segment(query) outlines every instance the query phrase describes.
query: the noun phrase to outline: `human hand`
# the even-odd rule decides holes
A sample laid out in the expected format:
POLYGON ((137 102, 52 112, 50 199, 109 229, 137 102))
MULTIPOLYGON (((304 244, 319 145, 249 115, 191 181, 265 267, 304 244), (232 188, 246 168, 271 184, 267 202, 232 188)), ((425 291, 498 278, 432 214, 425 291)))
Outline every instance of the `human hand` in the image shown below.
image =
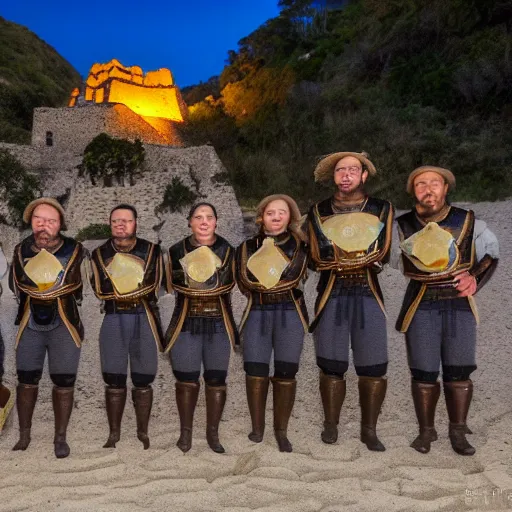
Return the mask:
POLYGON ((456 277, 457 283, 456 288, 459 292, 458 297, 465 297, 470 296, 475 294, 477 289, 477 285, 476 278, 467 272, 463 272, 456 277))

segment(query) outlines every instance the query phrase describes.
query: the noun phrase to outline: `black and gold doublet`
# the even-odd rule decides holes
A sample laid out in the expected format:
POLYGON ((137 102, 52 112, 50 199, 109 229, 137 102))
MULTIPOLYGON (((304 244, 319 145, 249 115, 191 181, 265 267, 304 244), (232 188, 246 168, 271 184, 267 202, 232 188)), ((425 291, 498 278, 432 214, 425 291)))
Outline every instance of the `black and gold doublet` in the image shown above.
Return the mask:
POLYGON ((81 272, 82 261, 87 257, 87 252, 81 243, 67 237, 62 237, 62 244, 53 254, 62 266, 62 270, 53 286, 41 292, 37 285, 27 275, 24 268, 27 263, 40 252, 35 245, 34 235, 30 235, 15 247, 12 266, 10 271, 9 282, 11 289, 19 299, 19 307, 15 325, 20 325, 15 343, 18 343, 32 315, 37 324, 50 324, 59 316, 76 344, 79 348, 83 339, 84 331, 76 303, 81 301, 83 286, 81 272))
POLYGON ((143 281, 138 288, 131 292, 122 294, 117 291, 107 270, 108 266, 119 251, 115 248, 112 238, 94 250, 91 257, 92 274, 91 284, 96 295, 100 300, 105 301, 105 311, 128 311, 142 305, 146 313, 156 342, 160 350, 164 350, 162 331, 157 307, 158 293, 163 280, 164 268, 161 246, 137 237, 135 245, 131 250, 122 253, 136 258, 142 264, 144 271, 143 281))
MULTIPOLYGON (((329 198, 312 206, 308 214, 308 226, 310 242, 310 251, 312 263, 315 269, 321 273, 317 289, 318 295, 315 307, 315 318, 310 327, 311 333, 316 327, 337 279, 343 279, 347 284, 368 286, 384 312, 383 296, 377 279, 378 265, 386 263, 389 259, 392 236, 392 230, 394 210, 390 202, 372 197, 367 197, 358 208, 358 212, 369 214, 378 218, 384 225, 377 238, 366 251, 347 254, 329 239, 322 230, 322 224, 332 217, 345 214, 336 210, 333 205, 333 198, 329 198)), ((354 214, 354 209, 349 211, 354 214)))
MULTIPOLYGON (((402 255, 404 275, 410 279, 396 327, 401 332, 406 332, 421 301, 426 300, 453 299, 458 297, 458 290, 452 286, 454 278, 457 274, 466 271, 475 276, 477 280, 479 290, 488 279, 494 270, 496 261, 487 254, 480 262, 476 262, 474 241, 473 237, 475 220, 473 211, 450 206, 443 218, 436 221, 439 227, 448 232, 453 236, 455 244, 455 258, 448 268, 440 272, 429 273, 418 269, 406 256, 402 255)), ((405 240, 424 228, 427 223, 417 215, 417 211, 413 210, 397 218, 401 241, 405 240)), ((473 297, 467 297, 473 312, 478 319, 476 307, 473 297)))
POLYGON ((294 304, 306 332, 308 328, 308 316, 302 290, 298 288, 306 274, 308 261, 307 245, 293 233, 286 232, 274 238, 276 247, 290 262, 283 272, 279 281, 275 286, 269 289, 260 284, 248 268, 247 264, 250 257, 258 251, 267 236, 262 233, 245 241, 238 247, 236 255, 236 279, 239 287, 247 297, 248 301, 240 326, 241 332, 251 309, 254 304, 276 304, 290 301, 294 304))
POLYGON ((214 274, 203 283, 195 282, 187 275, 180 262, 186 255, 199 248, 191 243, 190 237, 185 238, 170 248, 167 277, 167 285, 168 291, 174 290, 177 294, 175 309, 165 336, 167 353, 172 347, 180 334, 187 317, 204 318, 222 318, 230 341, 232 345, 239 345, 239 338, 231 308, 230 292, 234 286, 234 251, 232 247, 223 237, 216 235, 216 240, 213 245, 208 247, 221 260, 221 266, 215 270, 214 274))

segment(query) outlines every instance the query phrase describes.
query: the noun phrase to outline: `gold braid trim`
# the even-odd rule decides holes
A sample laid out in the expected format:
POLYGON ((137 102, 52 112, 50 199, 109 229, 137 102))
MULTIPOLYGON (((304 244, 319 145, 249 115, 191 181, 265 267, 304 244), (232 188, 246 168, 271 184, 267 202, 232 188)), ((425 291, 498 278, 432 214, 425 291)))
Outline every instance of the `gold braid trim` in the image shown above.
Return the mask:
POLYGON ((165 354, 169 353, 172 347, 176 341, 181 331, 188 312, 189 302, 189 298, 184 296, 184 300, 182 309, 176 326, 167 346, 164 351, 165 354))
POLYGON ((336 279, 336 273, 333 271, 331 271, 326 287, 322 296, 315 311, 315 318, 313 319, 313 323, 317 319, 323 310, 329 298, 336 279))
POLYGON ((17 334, 15 344, 15 348, 17 348, 23 332, 27 325, 30 317, 30 309, 29 305, 30 301, 30 297, 27 297, 27 299, 25 303, 25 307, 23 315, 17 334))
POLYGON ((80 348, 82 343, 81 342, 80 336, 78 332, 68 319, 64 311, 62 304, 62 299, 58 297, 57 301, 58 311, 61 318, 63 322, 67 328, 77 347, 80 348))
POLYGON ((144 307, 148 320, 153 335, 159 352, 163 352, 163 344, 159 334, 158 328, 154 317, 152 312, 146 300, 142 298, 142 304, 144 307))
POLYGON ((377 292, 377 291, 374 280, 374 277, 369 268, 367 268, 367 279, 370 289, 384 314, 387 319, 388 317, 383 301, 377 292))
POLYGON ((420 303, 427 288, 427 285, 423 282, 422 285, 417 296, 409 308, 405 316, 401 327, 399 331, 403 333, 407 332, 414 315, 415 314, 420 303))
POLYGON ((236 340, 236 336, 234 331, 233 326, 229 319, 229 315, 223 300, 221 299, 220 301, 223 319, 226 330, 231 344, 232 349, 234 349, 236 340))

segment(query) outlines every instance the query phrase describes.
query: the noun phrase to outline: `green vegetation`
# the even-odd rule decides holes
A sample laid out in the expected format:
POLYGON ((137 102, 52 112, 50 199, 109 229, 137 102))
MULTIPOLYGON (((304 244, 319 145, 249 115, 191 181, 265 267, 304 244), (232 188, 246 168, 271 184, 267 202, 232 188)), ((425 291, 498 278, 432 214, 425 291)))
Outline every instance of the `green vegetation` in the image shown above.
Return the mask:
POLYGON ((111 227, 107 224, 90 224, 84 228, 79 231, 75 238, 77 240, 81 242, 85 240, 94 240, 107 239, 111 237, 111 227))
POLYGON ((280 0, 281 13, 240 41, 238 50, 229 52, 227 65, 218 79, 187 89, 185 96, 190 105, 190 121, 185 134, 194 143, 210 143, 215 146, 228 170, 239 200, 250 203, 269 193, 285 192, 297 198, 303 207, 327 193, 326 189, 313 184, 312 173, 317 160, 327 153, 344 150, 367 151, 378 168, 379 176, 368 184, 371 192, 390 199, 403 208, 411 203, 404 190, 407 175, 416 166, 429 163, 454 170, 458 184, 454 200, 494 200, 512 195, 512 132, 509 128, 512 114, 512 2, 503 0, 355 0, 328 2, 330 9, 318 7, 327 3, 304 0, 280 0))
POLYGON ((135 179, 144 169, 145 151, 142 143, 138 139, 133 143, 127 140, 111 137, 105 133, 102 133, 97 136, 86 146, 82 163, 80 166, 79 176, 88 175, 92 184, 96 185, 97 180, 103 180, 104 186, 112 186, 114 177, 118 184, 124 185, 125 177, 132 186, 135 179))
POLYGON ((65 105, 73 88, 79 86, 81 79, 77 71, 50 46, 25 27, 7 21, 0 16, 0 141, 23 143, 29 143, 34 108, 42 106, 56 107, 65 105))
POLYGON ((23 165, 5 149, 0 149, 0 199, 7 203, 9 214, 9 219, 2 216, 1 222, 13 225, 21 228, 23 223, 22 219, 25 206, 40 195, 40 186, 39 181, 36 176, 27 172, 23 165))
POLYGON ((182 209, 187 206, 192 204, 199 196, 184 184, 180 177, 175 176, 172 179, 171 183, 166 186, 162 203, 156 208, 155 214, 161 214, 167 212, 173 213, 174 212, 182 212, 182 209))

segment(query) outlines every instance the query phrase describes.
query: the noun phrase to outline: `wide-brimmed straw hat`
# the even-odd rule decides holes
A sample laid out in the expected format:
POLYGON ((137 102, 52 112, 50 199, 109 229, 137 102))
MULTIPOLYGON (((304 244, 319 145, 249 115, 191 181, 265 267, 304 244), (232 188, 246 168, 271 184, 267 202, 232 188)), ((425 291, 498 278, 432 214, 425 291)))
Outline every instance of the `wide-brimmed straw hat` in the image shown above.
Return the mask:
POLYGON ((361 162, 363 169, 367 171, 371 176, 375 176, 377 172, 375 166, 369 159, 369 155, 364 151, 360 153, 354 152, 338 152, 328 155, 320 160, 315 169, 314 173, 315 181, 324 183, 333 181, 334 169, 337 162, 343 158, 348 157, 353 157, 357 159, 361 162))
POLYGON ((56 199, 48 197, 41 197, 29 203, 25 209, 23 215, 23 220, 26 224, 30 224, 33 213, 37 206, 42 204, 46 204, 51 206, 55 208, 59 212, 60 216, 61 224, 61 230, 66 231, 67 229, 65 222, 65 213, 63 208, 59 202, 56 199))
POLYGON ((449 170, 444 168, 428 165, 424 165, 426 166, 421 166, 413 170, 408 177, 406 189, 409 194, 414 196, 414 181, 416 177, 426 172, 433 172, 438 174, 443 177, 444 181, 448 184, 448 191, 455 189, 456 184, 456 180, 454 174, 449 170))

